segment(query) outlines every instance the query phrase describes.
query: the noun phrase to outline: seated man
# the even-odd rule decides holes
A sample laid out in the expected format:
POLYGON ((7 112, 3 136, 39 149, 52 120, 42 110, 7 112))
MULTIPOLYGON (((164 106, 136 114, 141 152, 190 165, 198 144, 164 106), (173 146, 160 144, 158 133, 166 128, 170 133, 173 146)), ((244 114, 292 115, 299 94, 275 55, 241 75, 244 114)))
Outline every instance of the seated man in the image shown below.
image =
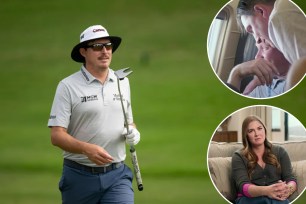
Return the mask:
POLYGON ((254 78, 248 85, 242 93, 250 97, 258 98, 262 98, 273 97, 284 93, 285 89, 285 80, 289 69, 291 65, 286 59, 282 53, 277 49, 273 47, 267 42, 262 42, 256 45, 258 49, 257 55, 254 60, 249 61, 236 65, 232 70, 228 79, 227 83, 230 87, 239 92, 241 84, 242 79, 248 76, 254 76, 254 78))
MULTIPOLYGON (((276 91, 274 85, 268 87, 268 98, 282 93, 293 87, 305 74, 305 67, 298 61, 302 58, 306 56, 306 39, 304 35, 306 28, 306 20, 305 15, 295 4, 290 1, 284 0, 239 0, 237 11, 237 21, 241 28, 246 32, 252 34, 257 44, 264 42, 274 48, 277 48, 288 62, 293 65, 288 74, 286 86, 282 92, 281 90, 282 86, 278 83, 279 93, 272 93, 276 91)), ((270 78, 266 79, 270 75, 266 75, 267 72, 271 73, 271 66, 257 62, 255 66, 261 66, 260 71, 264 67, 266 67, 262 73, 264 77, 259 74, 260 78, 256 77, 247 88, 244 94, 252 94, 249 96, 257 96, 249 92, 260 84, 263 84, 263 78, 270 82, 270 78)), ((284 80, 281 84, 285 84, 284 80)))

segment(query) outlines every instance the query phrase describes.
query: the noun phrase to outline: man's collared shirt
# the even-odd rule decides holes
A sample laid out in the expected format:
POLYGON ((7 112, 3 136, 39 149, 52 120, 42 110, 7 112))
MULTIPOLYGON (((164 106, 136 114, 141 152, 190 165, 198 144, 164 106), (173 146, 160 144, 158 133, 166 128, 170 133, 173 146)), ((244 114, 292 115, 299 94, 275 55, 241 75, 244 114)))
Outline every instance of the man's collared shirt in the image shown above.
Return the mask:
POLYGON ((273 79, 272 83, 270 86, 266 85, 262 85, 258 86, 251 92, 247 95, 247 96, 255 98, 265 98, 274 97, 284 93, 285 83, 286 81, 283 79, 273 79))
MULTIPOLYGON (((51 111, 50 118, 48 122, 48 126, 58 126, 66 128, 68 133, 77 139, 86 142, 98 145, 105 149, 114 159, 114 162, 119 162, 125 160, 126 155, 125 144, 125 138, 121 135, 124 127, 124 118, 118 88, 117 79, 113 70, 109 69, 108 76, 104 85, 88 72, 83 65, 81 70, 71 75, 60 82, 57 88, 51 111)), ((130 88, 128 78, 120 80, 120 87, 129 125, 133 121, 130 96, 130 88)), ((71 153, 64 151, 64 157, 85 165, 92 166, 97 166, 84 155, 71 153)))

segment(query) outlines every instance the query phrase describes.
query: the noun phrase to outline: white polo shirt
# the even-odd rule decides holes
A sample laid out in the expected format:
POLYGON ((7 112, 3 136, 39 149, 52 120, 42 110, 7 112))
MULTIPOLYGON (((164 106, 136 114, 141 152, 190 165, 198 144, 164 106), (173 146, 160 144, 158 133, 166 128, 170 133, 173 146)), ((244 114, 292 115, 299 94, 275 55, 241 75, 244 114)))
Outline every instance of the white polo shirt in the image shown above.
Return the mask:
MULTIPOLYGON (((59 84, 57 88, 51 111, 50 118, 48 122, 48 127, 57 126, 66 128, 68 133, 77 139, 86 142, 98 145, 105 149, 114 159, 114 162, 119 162, 126 159, 125 139, 121 134, 124 128, 124 118, 122 110, 116 77, 113 70, 109 69, 109 73, 106 81, 103 85, 94 77, 82 65, 81 70, 62 80, 59 84)), ((130 88, 128 79, 126 78, 120 81, 120 87, 129 125, 133 122, 130 95, 130 88)), ((88 166, 97 166, 86 157, 88 156, 81 154, 75 154, 64 151, 64 158, 69 159, 88 166)))
POLYGON ((268 32, 269 30, 269 37, 276 47, 276 48, 282 52, 287 60, 292 64, 298 59, 306 55, 306 36, 305 38, 306 30, 306 19, 305 15, 292 1, 284 0, 276 0, 275 4, 269 19, 268 32))

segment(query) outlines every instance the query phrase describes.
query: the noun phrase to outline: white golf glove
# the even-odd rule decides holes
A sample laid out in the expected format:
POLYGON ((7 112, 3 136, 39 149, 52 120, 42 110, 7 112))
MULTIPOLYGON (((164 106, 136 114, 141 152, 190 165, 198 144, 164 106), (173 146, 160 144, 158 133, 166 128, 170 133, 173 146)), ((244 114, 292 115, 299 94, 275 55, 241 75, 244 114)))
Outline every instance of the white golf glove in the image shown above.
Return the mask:
POLYGON ((125 127, 122 134, 126 139, 126 143, 128 143, 130 145, 136 145, 140 140, 140 134, 138 130, 133 126, 129 125, 129 134, 127 134, 127 130, 125 127))

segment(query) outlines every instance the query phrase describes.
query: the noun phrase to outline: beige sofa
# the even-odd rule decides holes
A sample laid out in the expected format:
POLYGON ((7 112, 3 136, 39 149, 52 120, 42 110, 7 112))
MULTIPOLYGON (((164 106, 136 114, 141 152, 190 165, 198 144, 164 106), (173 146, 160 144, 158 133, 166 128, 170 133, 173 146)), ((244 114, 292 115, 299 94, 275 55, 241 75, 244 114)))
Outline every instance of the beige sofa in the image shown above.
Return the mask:
MULTIPOLYGON (((215 186, 218 190, 221 195, 226 199, 231 202, 235 199, 236 193, 232 185, 231 178, 231 157, 235 151, 242 148, 242 143, 220 143, 212 141, 209 147, 207 155, 208 159, 208 166, 210 175, 213 182, 215 186)), ((293 172, 297 179, 298 184, 298 188, 296 192, 290 196, 289 200, 292 201, 298 197, 304 190, 306 186, 306 141, 302 141, 300 142, 288 142, 278 143, 274 142, 273 144, 279 145, 284 147, 288 153, 292 163, 293 172)))

